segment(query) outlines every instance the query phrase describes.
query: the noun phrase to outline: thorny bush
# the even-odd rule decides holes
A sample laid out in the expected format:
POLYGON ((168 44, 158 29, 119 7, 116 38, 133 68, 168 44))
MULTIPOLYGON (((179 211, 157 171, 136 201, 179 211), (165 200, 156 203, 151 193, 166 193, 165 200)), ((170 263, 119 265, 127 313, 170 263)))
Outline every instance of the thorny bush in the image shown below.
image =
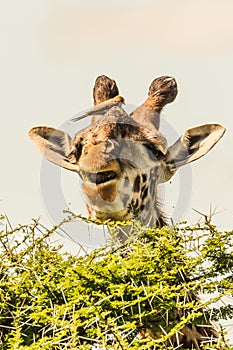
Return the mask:
MULTIPOLYGON (((109 241, 104 248, 97 249, 84 256, 74 256, 60 251, 60 247, 54 247, 50 240, 55 231, 63 226, 64 222, 57 227, 48 230, 35 220, 29 225, 21 225, 13 229, 6 217, 1 216, 0 253, 1 258, 0 277, 0 349, 30 350, 65 349, 169 349, 167 341, 187 324, 202 324, 204 319, 214 321, 221 319, 229 319, 233 317, 233 307, 230 303, 218 303, 224 296, 233 297, 233 232, 221 232, 212 224, 208 222, 191 227, 184 223, 174 227, 165 227, 161 229, 142 227, 137 221, 133 222, 133 236, 125 243, 117 246, 109 241), (139 339, 138 334, 146 328, 160 335, 156 340, 151 338, 139 339), (199 298, 186 299, 187 295, 199 295, 206 296, 202 302, 199 298), (177 314, 182 315, 177 321, 177 314)), ((73 213, 65 221, 78 219, 73 213)), ((225 342, 224 330, 220 328, 222 341, 225 342)), ((219 345, 212 345, 210 349, 217 349, 219 345)), ((114 232, 114 223, 108 223, 114 232)), ((224 349, 230 349, 226 344, 224 349)))

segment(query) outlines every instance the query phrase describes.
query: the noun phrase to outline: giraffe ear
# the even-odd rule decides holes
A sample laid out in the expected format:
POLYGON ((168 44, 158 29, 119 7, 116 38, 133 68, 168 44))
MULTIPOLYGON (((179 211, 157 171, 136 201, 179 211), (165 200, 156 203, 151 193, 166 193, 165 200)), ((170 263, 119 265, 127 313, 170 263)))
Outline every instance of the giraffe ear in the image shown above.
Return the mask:
POLYGON ((226 129, 222 126, 217 124, 206 124, 186 130, 184 134, 178 139, 176 143, 169 147, 166 162, 170 174, 166 180, 167 181, 175 172, 178 168, 184 165, 200 158, 210 151, 215 144, 219 141, 225 132, 226 129))
POLYGON ((51 162, 57 165, 72 171, 78 171, 78 165, 70 163, 68 158, 66 157, 71 147, 72 140, 70 136, 65 132, 51 127, 43 126, 35 127, 29 130, 28 134, 30 138, 35 145, 45 158, 51 162))

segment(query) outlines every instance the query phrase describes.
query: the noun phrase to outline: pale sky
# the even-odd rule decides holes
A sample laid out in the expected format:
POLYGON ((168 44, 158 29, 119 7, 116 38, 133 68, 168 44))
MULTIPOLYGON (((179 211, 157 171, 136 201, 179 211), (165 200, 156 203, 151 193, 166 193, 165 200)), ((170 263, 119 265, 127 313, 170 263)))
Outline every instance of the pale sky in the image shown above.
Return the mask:
MULTIPOLYGON (((187 219, 194 224, 200 217, 192 208, 207 214, 211 206, 221 213, 214 217, 214 222, 222 229, 233 229, 232 183, 233 175, 233 163, 232 156, 233 134, 232 100, 233 90, 233 0, 119 0, 115 2, 100 0, 42 0, 38 1, 24 0, 0 0, 0 36, 1 52, 0 77, 1 97, 0 112, 2 125, 1 148, 0 212, 7 214, 13 224, 30 222, 31 218, 41 217, 42 223, 49 225, 62 216, 59 199, 60 193, 53 193, 52 201, 48 203, 46 187, 50 186, 54 176, 59 176, 54 182, 60 182, 66 205, 75 211, 85 213, 85 204, 75 175, 65 171, 60 172, 46 162, 41 163, 42 158, 27 136, 27 131, 34 125, 49 125, 61 128, 73 114, 91 106, 93 83, 98 75, 105 74, 117 81, 120 91, 129 105, 138 105, 145 99, 150 81, 161 75, 173 75, 179 84, 179 94, 175 102, 165 108, 163 114, 165 131, 173 130, 180 136, 187 128, 207 123, 218 123, 227 127, 227 133, 211 152, 175 177, 162 192, 165 197, 167 211, 175 216, 174 220, 187 219), (190 188, 183 189, 183 183, 190 188)), ((101 241, 96 230, 90 230, 83 224, 79 224, 80 229, 77 235, 77 226, 69 232, 75 241, 93 246, 101 241)), ((66 238, 65 243, 67 249, 74 251, 77 245, 66 238)), ((168 135, 173 142, 173 135, 168 135)))
MULTIPOLYGON (((115 79, 120 87, 120 93, 125 97, 128 104, 138 105, 145 99, 148 87, 154 78, 161 75, 171 75, 176 78, 179 86, 179 94, 175 102, 165 108, 163 115, 165 125, 169 125, 179 135, 190 127, 211 122, 223 124, 228 129, 223 138, 208 155, 193 163, 191 170, 186 170, 191 195, 183 213, 183 218, 195 222, 199 216, 191 208, 207 214, 211 206, 222 213, 215 216, 214 221, 221 228, 233 228, 232 182, 233 172, 232 153, 232 135, 233 121, 232 114, 233 48, 233 2, 229 0, 189 1, 185 0, 141 1, 121 0, 117 2, 86 0, 44 0, 33 2, 28 0, 16 1, 0 1, 1 85, 1 117, 2 123, 1 148, 1 157, 0 210, 8 215, 14 224, 28 222, 31 218, 40 216, 47 222, 47 215, 41 197, 41 156, 27 137, 27 131, 34 125, 51 125, 60 128, 74 113, 92 106, 92 89, 95 78, 102 73, 115 79)), ((64 188, 64 195, 72 209, 85 212, 85 204, 73 204, 75 199, 79 203, 82 196, 79 191, 74 199, 74 185, 77 190, 77 177, 65 170, 61 175, 64 188)), ((177 202, 177 197, 182 190, 179 186, 180 175, 176 175, 171 184, 166 187, 165 194, 168 211, 172 216, 177 202)))
MULTIPOLYGON (((27 137, 27 132, 30 127, 37 125, 49 125, 60 127, 75 113, 91 106, 93 82, 99 74, 105 74, 115 79, 120 87, 120 93, 125 97, 128 104, 139 105, 145 98, 149 84, 154 78, 161 75, 171 75, 176 78, 179 86, 179 95, 174 103, 166 107, 163 113, 164 120, 180 135, 187 128, 206 123, 216 122, 226 126, 227 132, 223 138, 209 154, 192 165, 192 195, 184 217, 195 221, 199 216, 192 211, 192 207, 204 213, 208 213, 211 206, 222 212, 215 217, 215 222, 222 228, 233 228, 232 183, 233 168, 232 157, 232 134, 233 120, 231 116, 233 68, 233 1, 188 1, 184 0, 142 1, 121 0, 114 4, 108 1, 94 1, 50 0, 33 2, 28 0, 19 1, 11 1, 1 2, 0 17, 1 66, 1 116, 2 120, 1 153, 2 162, 0 196, 1 211, 6 212, 14 223, 29 221, 31 217, 46 217, 41 199, 40 179, 41 157, 27 137)), ((177 200, 177 188, 171 184, 166 190, 169 206, 174 207, 177 200)), ((68 188, 72 186, 71 181, 76 181, 76 175, 65 172, 64 178, 68 176, 68 188)), ((172 181, 179 182, 178 174, 172 181)))

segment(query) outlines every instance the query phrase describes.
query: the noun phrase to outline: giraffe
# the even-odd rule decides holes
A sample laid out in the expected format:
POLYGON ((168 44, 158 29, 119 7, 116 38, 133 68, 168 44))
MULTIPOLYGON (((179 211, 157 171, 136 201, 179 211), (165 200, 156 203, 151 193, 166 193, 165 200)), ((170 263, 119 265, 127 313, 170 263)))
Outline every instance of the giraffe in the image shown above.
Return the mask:
MULTIPOLYGON (((90 125, 76 133, 73 139, 64 131, 46 126, 33 127, 29 132, 29 136, 33 142, 46 159, 59 166, 79 174, 81 178, 83 190, 87 201, 87 208, 91 219, 109 220, 130 220, 136 216, 142 224, 151 227, 161 227, 167 224, 167 219, 157 194, 158 185, 171 179, 179 168, 204 156, 221 139, 226 129, 218 124, 207 124, 189 128, 173 145, 169 146, 165 136, 159 131, 160 121, 160 113, 167 104, 173 102, 176 97, 178 89, 175 79, 168 76, 164 76, 154 79, 149 87, 148 96, 142 104, 129 115, 122 107, 124 100, 119 94, 119 90, 114 80, 104 76, 99 76, 96 80, 93 92, 94 102, 94 108, 82 117, 93 116, 90 125)), ((199 349, 203 337, 211 337, 216 336, 215 332, 211 327, 204 329, 199 326, 185 326, 180 337, 188 349, 199 349)), ((129 231, 127 227, 123 233, 127 235, 129 231)), ((124 236, 119 237, 124 242, 124 236)))

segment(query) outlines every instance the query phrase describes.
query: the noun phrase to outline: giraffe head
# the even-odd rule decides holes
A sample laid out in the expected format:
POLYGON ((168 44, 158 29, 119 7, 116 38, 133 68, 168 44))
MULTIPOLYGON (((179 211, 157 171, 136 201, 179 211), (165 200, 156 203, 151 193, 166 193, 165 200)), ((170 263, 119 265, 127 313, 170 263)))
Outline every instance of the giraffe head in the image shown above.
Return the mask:
MULTIPOLYGON (((165 222, 161 208, 158 204, 157 193, 158 184, 168 181, 175 173, 178 168, 203 156, 216 144, 225 132, 225 128, 217 124, 211 124, 203 125, 186 130, 176 143, 169 147, 165 136, 158 129, 159 113, 164 105, 172 101, 176 95, 173 90, 177 88, 173 78, 161 77, 152 82, 147 100, 129 116, 120 106, 114 105, 106 110, 102 106, 107 103, 98 95, 100 101, 99 116, 97 106, 94 110, 96 115, 90 126, 77 132, 73 139, 66 132, 50 127, 34 127, 29 131, 29 135, 33 142, 48 160, 66 169, 77 172, 81 176, 83 189, 86 196, 89 214, 94 219, 102 219, 122 220, 131 219, 136 213, 144 224, 160 226, 165 222), (157 92, 152 88, 155 81, 157 85, 157 92)), ((117 95, 119 91, 113 83, 117 95)), ((113 99, 112 93, 107 94, 113 99)))

